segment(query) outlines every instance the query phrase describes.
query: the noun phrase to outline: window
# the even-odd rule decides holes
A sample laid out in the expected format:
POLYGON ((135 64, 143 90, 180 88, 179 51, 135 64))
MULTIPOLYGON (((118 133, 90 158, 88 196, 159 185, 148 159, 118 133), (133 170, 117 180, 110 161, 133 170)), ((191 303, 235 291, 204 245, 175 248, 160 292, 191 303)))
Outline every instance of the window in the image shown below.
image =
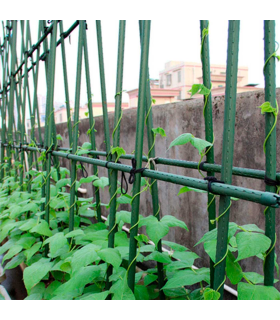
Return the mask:
POLYGON ((181 100, 181 92, 180 90, 178 97, 177 95, 177 100, 181 100))
POLYGON ((163 79, 161 77, 160 82, 160 88, 164 88, 163 79))
POLYGON ((182 82, 181 81, 181 70, 180 70, 177 72, 178 76, 178 83, 182 82))
POLYGON ((59 121, 61 124, 62 120, 62 114, 59 114, 59 121))
POLYGON ((171 86, 172 80, 172 75, 171 74, 167 74, 166 77, 166 83, 167 81, 166 85, 168 86, 171 86))

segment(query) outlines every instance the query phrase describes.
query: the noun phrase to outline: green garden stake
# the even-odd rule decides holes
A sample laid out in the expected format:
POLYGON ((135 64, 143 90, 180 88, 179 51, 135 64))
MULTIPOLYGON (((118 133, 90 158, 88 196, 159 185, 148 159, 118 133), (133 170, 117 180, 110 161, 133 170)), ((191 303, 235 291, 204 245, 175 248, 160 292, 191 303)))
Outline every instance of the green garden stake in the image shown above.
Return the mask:
MULTIPOLYGON (((126 21, 120 19, 119 26, 119 32, 118 51, 117 72, 116 89, 115 102, 115 106, 114 129, 112 135, 113 144, 113 148, 118 147, 120 142, 120 129, 122 113, 121 105, 122 103, 122 94, 123 72, 124 53, 125 35, 125 31, 126 21)), ((110 183, 111 183, 110 187, 110 212, 109 225, 108 248, 114 248, 114 239, 116 231, 116 227, 115 223, 116 219, 116 204, 117 206, 116 197, 117 192, 118 170, 113 170, 108 172, 111 176, 110 183)), ((112 273, 112 266, 110 265, 107 270, 106 289, 110 288, 111 284, 109 278, 112 273)), ((111 155, 111 154, 107 158, 111 158, 111 162, 116 160, 116 154, 111 155)))
MULTIPOLYGON (((209 35, 207 31, 207 36, 204 36, 204 31, 209 29, 209 21, 205 20, 200 20, 201 42, 201 57, 202 65, 203 85, 207 88, 211 90, 210 60, 209 47, 209 35)), ((205 140, 213 144, 214 138, 213 128, 212 111, 212 96, 210 91, 209 97, 204 96, 205 109, 203 110, 204 114, 205 126, 205 140)), ((216 226, 216 223, 212 224, 210 221, 216 219, 216 209, 215 196, 208 192, 208 219, 209 231, 213 230, 216 226)), ((206 162, 209 163, 214 164, 214 145, 206 150, 206 162)), ((213 267, 214 263, 210 258, 210 287, 213 288, 214 276, 214 269, 213 267)), ((214 176, 214 171, 207 171, 207 176, 214 176)))
MULTIPOLYGON (((265 83, 265 101, 268 101, 275 109, 276 105, 276 85, 275 62, 276 58, 274 57, 269 58, 275 51, 275 20, 264 20, 264 57, 265 65, 264 69, 265 83)), ((265 235, 271 239, 271 246, 267 253, 264 263, 264 284, 267 286, 274 286, 274 273, 275 267, 274 263, 276 238, 275 217, 275 209, 269 207, 265 212, 265 235)), ((265 148, 266 164, 265 173, 268 178, 275 180, 276 176, 276 128, 274 128, 272 132, 270 132, 273 127, 276 120, 273 113, 265 113, 265 134, 268 138, 266 142, 265 148)), ((266 191, 276 193, 276 186, 266 185, 266 191)))
MULTIPOLYGON (((150 20, 144 21, 142 41, 141 60, 140 68, 139 87, 139 92, 137 114, 137 119, 135 151, 136 169, 140 169, 142 166, 143 140, 144 133, 145 117, 146 103, 147 99, 146 94, 148 71, 149 46, 150 34, 150 20)), ((136 258, 137 244, 137 240, 133 237, 137 236, 138 230, 139 215, 140 195, 141 180, 141 176, 139 173, 135 175, 135 180, 133 186, 133 197, 131 219, 130 239, 129 250, 129 258, 128 281, 128 285, 133 292, 134 290, 136 258)))
MULTIPOLYGON (((234 143, 235 116, 236 106, 237 79, 238 65, 238 58, 239 36, 240 21, 236 20, 229 20, 228 39, 227 65, 226 78, 225 108, 224 119, 223 145, 222 154, 222 163, 221 180, 225 182, 225 184, 231 184, 232 178, 233 149, 234 143)), ((219 299, 223 298, 225 275, 226 255, 227 251, 228 241, 229 213, 230 196, 220 196, 219 209, 219 215, 223 214, 218 222, 218 232, 217 241, 216 260, 214 276, 214 290, 218 291, 221 295, 219 299)))

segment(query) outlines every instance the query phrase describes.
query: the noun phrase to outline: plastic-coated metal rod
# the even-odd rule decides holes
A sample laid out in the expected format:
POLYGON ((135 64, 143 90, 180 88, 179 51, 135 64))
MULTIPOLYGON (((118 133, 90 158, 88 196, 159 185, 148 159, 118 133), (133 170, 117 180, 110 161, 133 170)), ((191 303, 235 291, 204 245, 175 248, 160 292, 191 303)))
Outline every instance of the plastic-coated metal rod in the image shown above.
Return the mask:
MULTIPOLYGON (((152 105, 152 100, 150 87, 150 83, 149 68, 148 69, 148 77, 147 75, 148 80, 146 86, 146 120, 147 132, 148 148, 149 152, 148 153, 148 157, 155 158, 155 146, 154 141, 155 137, 152 130, 153 126, 152 105)), ((150 184, 152 185, 151 190, 152 199, 153 207, 153 214, 159 221, 161 217, 159 201, 158 196, 158 187, 157 180, 151 179, 150 184)), ((163 263, 157 261, 158 278, 159 298, 164 301, 165 295, 163 290, 161 290, 165 283, 164 279, 165 277, 163 267, 163 263)), ((140 37, 140 42, 143 35, 143 21, 139 21, 140 37)), ((157 245, 157 251, 162 253, 162 244, 160 239, 157 245)), ((151 161, 150 166, 150 170, 155 170, 154 164, 151 161)), ((142 41, 141 44, 142 46, 142 41)))
MULTIPOLYGON (((265 46, 264 59, 265 63, 269 59, 265 66, 264 72, 265 78, 265 101, 268 101, 276 109, 276 85, 275 62, 276 58, 274 57, 269 58, 275 51, 275 20, 264 20, 264 36, 265 46)), ((276 239, 275 228, 275 208, 267 208, 265 215, 265 235, 270 238, 271 244, 264 262, 264 284, 267 286, 274 286, 274 274, 275 266, 274 262, 275 254, 275 243, 276 239)), ((271 179, 275 180, 276 176, 276 126, 270 134, 270 132, 274 126, 275 118, 274 113, 265 113, 265 136, 269 136, 265 145, 266 165, 266 176, 271 179)), ((272 186, 266 185, 266 191, 271 192, 276 192, 276 187, 272 186)))
MULTIPOLYGON (((92 99, 91 84, 89 66, 88 48, 87 44, 86 25, 86 21, 82 24, 83 30, 83 42, 84 54, 85 68, 86 80, 87 92, 88 104, 89 120, 90 128, 89 135, 92 149, 95 150, 96 148, 96 143, 95 132, 94 128, 95 122, 93 115, 92 104, 92 99)), ((97 218, 98 222, 102 222, 101 214, 100 195, 99 188, 97 187, 93 187, 95 196, 96 204, 97 218)), ((98 176, 98 170, 97 166, 93 166, 93 171, 94 175, 98 176)))
MULTIPOLYGON (((98 47, 99 66, 100 76, 100 81, 101 91, 102 101, 103 119, 104 127, 105 143, 106 151, 105 155, 107 158, 107 156, 110 152, 111 145, 110 140, 109 123, 108 118, 107 101, 106 94, 105 73, 104 68, 103 49, 102 40, 101 21, 97 19, 96 24, 97 41, 98 47)), ((110 174, 109 176, 109 181, 110 179, 110 174)))
MULTIPOLYGON (((225 108, 224 119, 223 143, 222 156, 222 166, 221 179, 227 184, 231 184, 232 180, 232 166, 233 160, 234 140, 235 122, 236 102, 237 84, 238 62, 239 35, 240 21, 236 20, 229 20, 228 39, 227 63, 226 76, 225 108)), ((219 214, 221 217, 218 222, 217 234, 216 265, 214 275, 214 290, 217 290, 221 294, 220 299, 223 299, 224 284, 226 260, 226 255, 228 243, 228 233, 230 206, 230 197, 225 195, 221 195, 219 205, 219 214)))
MULTIPOLYGON (((10 97, 8 107, 8 133, 7 138, 10 146, 13 142, 13 136, 12 132, 14 115, 14 104, 15 82, 15 78, 13 75, 11 78, 11 80, 10 97)), ((17 29, 17 21, 13 21, 12 24, 13 31, 12 35, 11 52, 11 65, 10 69, 12 75, 14 73, 16 62, 16 51, 17 29)), ((11 152, 10 147, 9 145, 7 149, 8 165, 8 173, 10 176, 11 162, 11 152)))
POLYGON ((71 119, 70 102, 69 91, 68 80, 67 71, 66 56, 65 47, 63 27, 63 23, 64 22, 60 21, 59 26, 60 26, 61 40, 61 50, 62 58, 63 72, 64 82, 65 96, 66 102, 65 100, 67 115, 67 125, 68 129, 69 145, 71 149, 73 141, 72 124, 71 119))
MULTIPOLYGON (((193 169, 197 170, 199 163, 197 162, 189 161, 164 158, 157 157, 155 161, 157 165, 158 164, 174 166, 185 168, 193 169)), ((247 168, 233 167, 232 170, 232 174, 238 176, 263 180, 265 175, 265 171, 263 170, 251 169, 247 168)), ((217 172, 221 172, 221 165, 215 164, 203 163, 203 169, 207 171, 217 172)), ((87 154, 91 155, 95 155, 107 157, 106 152, 102 151, 96 151, 92 150, 87 154)), ((130 160, 136 156, 127 154, 121 156, 120 159, 130 160)), ((58 147, 57 149, 60 151, 70 151, 69 148, 58 147)), ((146 156, 142 156, 142 162, 148 162, 148 158, 146 156)), ((280 173, 276 173, 276 180, 280 182, 280 173)))
POLYGON ((3 144, 6 139, 6 132, 7 130, 6 125, 7 103, 8 103, 7 94, 7 72, 6 72, 8 65, 8 56, 9 50, 8 41, 7 37, 4 36, 4 28, 3 26, 3 31, 4 41, 3 50, 5 50, 1 52, 2 70, 2 83, 3 89, 2 100, 1 113, 2 117, 1 136, 1 158, 0 179, 0 183, 3 180, 5 171, 3 166, 4 164, 4 158, 5 154, 4 150, 4 146, 3 144))
MULTIPOLYGON (((209 29, 209 20, 200 20, 201 40, 201 44, 202 48, 201 53, 202 68, 203 74, 203 83, 205 87, 211 90, 212 84, 211 86, 210 64, 209 41, 209 30, 206 35, 202 35, 204 31, 209 29)), ((211 92, 207 97, 204 96, 205 109, 203 109, 204 114, 205 126, 205 139, 211 143, 213 143, 214 139, 213 129, 212 112, 212 96, 211 92)), ((214 198, 214 195, 208 192, 208 220, 209 232, 215 228, 216 228, 216 223, 212 224, 210 221, 216 219, 216 202, 214 198)), ((207 150, 206 159, 208 163, 214 164, 214 145, 207 150)), ((210 287, 213 288, 214 276, 214 264, 210 257, 210 287)), ((207 171, 207 176, 214 176, 214 171, 207 171)))
MULTIPOLYGON (((47 94, 47 100, 46 123, 46 127, 48 127, 47 133, 45 141, 45 147, 47 151, 53 144, 52 136, 53 118, 52 116, 54 112, 53 104, 54 100, 54 92, 55 72, 56 50, 56 44, 55 46, 57 34, 57 23, 56 19, 53 23, 52 35, 51 36, 50 53, 48 71, 47 94)), ((46 157, 46 190, 45 213, 45 219, 49 224, 50 204, 49 206, 50 200, 50 184, 51 162, 51 158, 47 152, 46 157)))
MULTIPOLYGON (((28 52, 27 55, 28 57, 32 55, 32 54, 41 44, 41 43, 45 41, 49 33, 51 33, 53 28, 53 24, 52 24, 44 31, 42 36, 36 44, 34 44, 28 52)), ((57 40, 56 46, 58 46, 61 44, 62 38, 62 36, 65 40, 71 33, 79 24, 79 23, 77 20, 68 30, 63 33, 58 41, 57 40)), ((25 63, 24 59, 15 71, 14 74, 15 76, 22 68, 25 63)), ((43 59, 45 54, 49 52, 45 51, 40 57, 40 60, 43 59)), ((28 72, 32 70, 33 66, 28 69, 28 72)), ((10 81, 7 85, 8 86, 10 85, 10 81)), ((1 94, 3 92, 1 91, 0 91, 1 94)))
MULTIPOLYGON (((141 61, 140 65, 139 88, 137 115, 136 135, 135 150, 136 169, 140 169, 142 166, 143 140, 145 120, 146 102, 146 94, 148 70, 149 51, 150 31, 150 25, 151 21, 145 20, 143 27, 143 32, 141 50, 141 61)), ((140 202, 141 174, 135 174, 135 180, 133 184, 133 198, 131 216, 131 222, 129 250, 128 285, 134 293, 135 277, 136 258, 137 248, 137 241, 135 238, 138 232, 139 210, 140 202)))
MULTIPOLYGON (((228 184, 212 183, 211 188, 215 194, 238 198, 240 199, 259 203, 265 206, 271 206, 278 208, 280 204, 280 196, 274 193, 266 192, 235 186, 228 184)), ((208 191, 208 182, 204 180, 200 179, 182 176, 164 172, 146 169, 142 174, 143 177, 151 178, 179 185, 186 186, 206 191, 208 191)), ((102 160, 84 157, 57 151, 52 151, 52 155, 86 163, 103 167, 109 167, 107 168, 129 173, 133 167, 127 165, 111 162, 108 163, 106 160, 102 160)), ((47 150, 44 148, 38 148, 25 146, 21 146, 24 150, 37 151, 42 152, 47 150)))
MULTIPOLYGON (((83 41, 83 19, 80 21, 79 30, 78 49, 77 60, 76 79, 75 102, 74 116, 73 135, 73 143, 72 154, 75 154, 77 152, 78 138, 79 111, 80 100, 81 82, 82 63, 83 41)), ((75 183, 77 176, 77 172, 76 163, 78 162, 72 159, 71 164, 71 176, 70 197, 70 201, 69 224, 69 231, 74 231, 75 201, 76 194, 75 187, 75 183)))
MULTIPOLYGON (((126 21, 122 20, 119 23, 119 30, 118 51, 118 55, 116 83, 115 106, 114 128, 112 140, 113 140, 113 147, 118 147, 120 142, 120 130, 122 110, 121 108, 122 100, 122 93, 123 73, 124 55, 125 35, 125 31, 126 21)), ((118 170, 109 170, 109 175, 111 175, 110 184, 111 182, 110 195, 110 209, 109 226, 108 247, 113 249, 114 245, 114 237, 117 230, 115 223, 116 221, 116 204, 117 206, 116 198, 118 175, 118 170)), ((112 273, 113 269, 110 264, 107 271, 106 285, 106 289, 109 289, 111 285, 109 278, 112 273)), ((116 159, 116 154, 110 155, 108 160, 115 161, 116 159)))

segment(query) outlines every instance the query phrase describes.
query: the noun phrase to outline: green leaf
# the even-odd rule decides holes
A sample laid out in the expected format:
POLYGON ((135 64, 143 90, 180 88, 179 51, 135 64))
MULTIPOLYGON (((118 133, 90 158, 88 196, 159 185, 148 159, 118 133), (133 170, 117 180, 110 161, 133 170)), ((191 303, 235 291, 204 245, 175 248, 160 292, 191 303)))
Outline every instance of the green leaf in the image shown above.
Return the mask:
POLYGON ((37 225, 37 220, 36 220, 32 218, 31 218, 27 220, 24 224, 19 227, 19 229, 23 231, 27 231, 31 229, 35 226, 37 225))
POLYGON ((85 178, 81 178, 79 182, 81 183, 79 184, 85 183, 89 183, 93 181, 98 179, 99 178, 95 175, 93 175, 85 178))
POLYGON ((94 181, 93 184, 96 188, 97 187, 104 189, 104 187, 108 186, 109 184, 109 179, 106 177, 102 177, 99 179, 94 181))
POLYGON ((186 187, 182 187, 180 190, 178 194, 178 196, 183 193, 185 193, 190 191, 194 191, 200 193, 207 193, 207 191, 197 189, 185 186, 186 187))
POLYGON ((171 259, 168 254, 169 253, 163 252, 163 253, 156 251, 153 252, 149 255, 145 257, 144 261, 154 260, 155 261, 163 263, 171 263, 171 259))
POLYGON ((99 260, 99 258, 96 252, 96 251, 99 247, 93 244, 88 244, 75 252, 73 256, 71 261, 72 271, 73 274, 81 268, 86 266, 97 260, 99 260))
POLYGON ((123 211, 116 212, 116 223, 119 224, 120 224, 121 220, 124 223, 126 223, 130 224, 131 222, 131 212, 126 211, 122 210, 123 211))
POLYGON ((148 290, 145 286, 141 285, 136 285, 135 284, 134 293, 136 300, 149 300, 149 294, 148 290))
POLYGON ((191 92, 191 97, 196 94, 207 95, 211 94, 210 93, 210 90, 207 88, 202 84, 193 84, 191 89, 187 92, 191 92))
POLYGON ((16 267, 22 263, 25 259, 25 255, 21 252, 21 253, 17 255, 10 261, 6 264, 4 270, 11 269, 15 268, 16 267))
POLYGON ((169 215, 165 215, 161 220, 161 222, 169 227, 180 227, 188 231, 188 229, 185 223, 185 222, 182 221, 173 216, 169 215))
POLYGON ((24 246, 19 245, 16 245, 12 246, 3 258, 2 262, 2 264, 5 260, 10 259, 20 252, 22 251, 23 247, 24 246))
POLYGON ((166 245, 167 246, 173 250, 176 251, 185 251, 189 249, 184 246, 179 244, 178 244, 174 242, 163 240, 162 239, 162 244, 166 245))
POLYGON ((90 150, 78 150, 77 153, 78 156, 90 153, 90 150))
POLYGON ((79 299, 82 300, 106 300, 106 299, 110 292, 107 290, 108 291, 104 291, 99 293, 95 293, 87 295, 83 298, 79 299))
POLYGON ((84 231, 80 229, 76 229, 78 230, 74 230, 70 232, 65 235, 66 238, 73 238, 80 235, 84 235, 84 231))
POLYGON ((63 284, 59 281, 55 281, 57 280, 53 281, 45 290, 44 295, 44 300, 49 300, 54 296, 53 292, 59 287, 63 284))
POLYGON ((38 234, 47 236, 51 237, 53 235, 50 229, 49 230, 49 226, 48 223, 44 220, 40 220, 40 223, 34 227, 29 231, 32 233, 38 233, 38 234))
POLYGON ((37 242, 37 243, 33 245, 30 249, 26 250, 23 252, 26 257, 27 261, 41 248, 42 242, 37 242))
POLYGON ((20 238, 16 243, 17 245, 21 245, 24 249, 28 249, 36 242, 36 238, 31 236, 32 235, 26 234, 20 238))
POLYGON ((202 152, 205 148, 213 145, 213 144, 205 140, 198 138, 193 137, 190 141, 191 144, 198 150, 201 155, 202 153, 202 152))
POLYGON ((174 258, 189 264, 191 264, 193 265, 195 259, 200 258, 196 253, 188 251, 180 252, 176 251, 178 252, 174 252, 172 256, 174 258))
POLYGON ((176 288, 188 285, 192 285, 196 283, 198 283, 202 281, 206 281, 206 279, 208 283, 208 278, 206 274, 201 272, 202 269, 198 270, 186 269, 188 270, 182 270, 175 273, 172 278, 168 280, 166 284, 164 285, 163 289, 169 289, 176 288))
POLYGON ((115 247, 123 246, 127 246, 128 248, 129 244, 129 240, 126 233, 127 232, 121 231, 115 233, 115 247))
POLYGON ((199 93, 200 89, 201 91, 201 84, 193 84, 192 87, 188 92, 191 92, 191 97, 196 94, 199 93))
POLYGON ((160 239, 161 239, 168 234, 169 230, 169 227, 165 224, 160 221, 158 221, 156 217, 152 216, 149 217, 144 219, 143 219, 140 221, 141 225, 146 225, 146 231, 149 237, 154 243, 156 245, 157 245, 160 239))
POLYGON ((42 300, 43 296, 42 293, 34 293, 36 294, 32 294, 26 297, 24 300, 42 300))
POLYGON ((270 102, 264 102, 262 105, 257 107, 258 108, 262 109, 261 110, 261 114, 270 113, 274 113, 276 112, 276 108, 272 107, 272 106, 270 102))
POLYGON ((206 288, 203 292, 203 296, 205 300, 219 300, 220 296, 220 293, 210 288, 206 288))
POLYGON ((207 241, 204 242, 204 249, 214 263, 216 262, 216 254, 217 240, 215 239, 207 241))
POLYGON ((168 149, 169 149, 174 146, 188 144, 186 143, 190 142, 193 137, 194 136, 190 133, 185 133, 181 135, 172 141, 168 149))
POLYGON ((164 267, 165 270, 169 272, 173 272, 180 269, 184 269, 189 268, 193 266, 193 264, 194 258, 193 261, 189 262, 183 261, 173 261, 169 264, 164 267))
MULTIPOLYGON (((203 242, 211 240, 217 239, 217 228, 214 229, 204 234, 202 238, 195 244, 195 246, 203 242)), ((230 239, 235 233, 237 229, 237 224, 233 222, 230 222, 229 225, 228 239, 230 239)))
POLYGON ((166 134, 164 129, 160 127, 156 128, 153 128, 151 129, 154 134, 156 135, 158 134, 162 136, 160 137, 166 137, 166 134))
POLYGON ((117 158, 118 160, 120 156, 121 158, 121 155, 125 155, 126 153, 126 152, 123 148, 119 147, 114 147, 116 148, 112 148, 111 151, 112 154, 116 153, 117 154, 117 158))
POLYGON ((84 142, 81 148, 84 149, 88 150, 92 150, 92 147, 90 142, 84 142))
POLYGON ((57 134, 56 137, 57 140, 61 140, 62 142, 63 139, 61 135, 59 134, 57 134))
POLYGON ((235 262, 235 258, 233 254, 230 252, 228 252, 226 260, 226 272, 227 276, 232 284, 237 284, 242 280, 243 276, 242 269, 238 262, 235 262))
POLYGON ((113 297, 112 300, 135 300, 135 297, 133 293, 127 284, 127 277, 123 277, 125 278, 119 280, 114 283, 110 289, 110 293, 113 293, 113 297))
POLYGON ((269 238, 262 234, 249 232, 241 232, 236 235, 236 239, 238 248, 238 256, 236 260, 234 261, 238 261, 252 256, 258 255, 257 254, 266 252, 269 248, 271 244, 271 240, 269 238))
POLYGON ((127 195, 121 195, 121 196, 117 198, 117 203, 120 204, 130 204, 131 202, 132 197, 130 195, 126 194, 127 195))
POLYGON ((99 266, 93 265, 95 266, 90 266, 84 267, 80 269, 75 273, 71 279, 63 284, 57 289, 54 292, 55 295, 62 295, 69 294, 71 293, 73 297, 75 297, 81 294, 86 284, 91 283, 91 282, 100 275, 100 266, 99 266))
POLYGON ((158 275, 151 274, 147 274, 144 278, 144 282, 145 286, 151 285, 150 284, 158 279, 158 275))
POLYGON ((264 233, 264 231, 254 224, 247 224, 242 226, 240 227, 242 228, 238 227, 242 230, 243 228, 244 230, 252 232, 252 231, 262 233, 264 233))
POLYGON ((50 262, 50 259, 42 258, 40 260, 34 263, 30 266, 24 269, 23 276, 24 283, 27 290, 28 293, 34 285, 35 286, 38 283, 45 277, 52 267, 54 262, 50 262))
POLYGON ((111 264, 115 269, 118 269, 122 261, 121 256, 118 250, 112 248, 108 248, 98 251, 97 253, 100 258, 107 263, 111 264))
POLYGON ((172 298, 187 296, 188 290, 184 289, 186 288, 180 287, 182 288, 168 289, 164 290, 165 297, 166 296, 172 298))
POLYGON ((63 233, 64 232, 61 232, 57 233, 46 240, 44 241, 43 245, 50 243, 50 254, 49 256, 53 258, 56 254, 58 250, 62 248, 66 245, 68 245, 68 242, 66 238, 63 233))
MULTIPOLYGON (((264 283, 264 276, 259 274, 255 272, 243 272, 243 276, 254 284, 260 284, 264 283)), ((274 279, 274 283, 277 283, 279 280, 278 279, 274 279)))
POLYGON ((140 234, 140 235, 134 237, 137 241, 141 243, 141 242, 146 243, 150 242, 149 241, 149 238, 145 235, 144 234, 140 234))
POLYGON ((57 190, 58 189, 62 189, 60 188, 67 186, 65 185, 69 185, 70 187, 71 183, 71 179, 69 178, 65 178, 60 180, 56 183, 57 190))
POLYGON ((275 288, 271 286, 270 286, 253 285, 241 282, 238 285, 237 289, 238 293, 238 300, 280 300, 280 292, 275 288))

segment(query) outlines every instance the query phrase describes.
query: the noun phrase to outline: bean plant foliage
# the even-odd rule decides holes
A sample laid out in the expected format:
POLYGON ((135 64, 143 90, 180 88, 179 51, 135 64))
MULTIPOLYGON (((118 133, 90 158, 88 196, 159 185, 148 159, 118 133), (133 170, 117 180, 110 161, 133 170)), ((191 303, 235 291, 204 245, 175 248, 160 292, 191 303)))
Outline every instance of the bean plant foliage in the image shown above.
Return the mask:
MULTIPOLYGON (((157 299, 162 289, 167 300, 218 300, 221 294, 210 288, 210 272, 208 268, 195 269, 196 260, 201 258, 185 246, 164 239, 173 227, 179 228, 184 232, 188 232, 187 224, 171 215, 165 215, 159 220, 154 216, 140 215, 138 226, 141 233, 136 236, 137 244, 136 262, 138 266, 136 270, 134 292, 128 287, 127 278, 129 267, 129 232, 124 231, 131 228, 131 212, 121 209, 121 204, 131 204, 133 197, 128 194, 122 195, 120 186, 117 191, 117 200, 115 248, 108 248, 109 225, 107 221, 97 222, 96 204, 93 197, 83 198, 78 196, 78 188, 83 184, 88 186, 89 184, 102 189, 109 188, 109 181, 107 177, 88 176, 75 181, 76 192, 74 230, 69 231, 69 218, 70 200, 69 187, 71 182, 69 169, 60 167, 60 180, 55 168, 51 168, 51 177, 50 222, 46 223, 44 215, 45 198, 41 198, 41 190, 44 184, 45 172, 32 169, 26 172, 22 191, 14 169, 4 179, 0 186, 0 254, 3 254, 4 270, 12 269, 20 265, 24 266, 23 279, 28 295, 25 300, 104 300, 109 298, 115 300, 144 300, 157 299), (164 287, 158 289, 157 263, 162 263, 165 277, 164 287), (106 276, 109 265, 113 267, 113 272, 109 279, 111 286, 106 287, 106 276), (160 240, 165 250, 161 252, 157 249, 160 240), (27 183, 31 183, 31 191, 27 192, 27 183)), ((238 286, 238 299, 280 299, 280 293, 273 287, 264 287, 263 275, 253 272, 243 272, 239 261, 255 256, 264 261, 271 244, 270 239, 264 235, 264 231, 252 224, 240 226, 231 221, 229 228, 228 247, 226 258, 226 275, 231 283, 238 286)), ((202 154, 204 149, 213 145, 186 132, 170 144, 170 148, 190 143, 202 154)), ((205 251, 216 264, 217 228, 203 235, 196 245, 203 245, 205 251)), ((78 150, 78 154, 87 154, 91 147, 90 143, 86 143, 78 150)), ((146 179, 142 178, 142 191, 149 190, 151 186, 146 179)), ((179 191, 179 196, 186 192, 200 190, 184 187, 179 191)), ((114 148, 118 158, 126 152, 121 148, 114 148)), ((165 137, 164 129, 158 128, 152 132, 165 137)), ((110 204, 101 204, 108 209, 110 204)), ((279 275, 279 270, 275 258, 275 264, 279 275)))

